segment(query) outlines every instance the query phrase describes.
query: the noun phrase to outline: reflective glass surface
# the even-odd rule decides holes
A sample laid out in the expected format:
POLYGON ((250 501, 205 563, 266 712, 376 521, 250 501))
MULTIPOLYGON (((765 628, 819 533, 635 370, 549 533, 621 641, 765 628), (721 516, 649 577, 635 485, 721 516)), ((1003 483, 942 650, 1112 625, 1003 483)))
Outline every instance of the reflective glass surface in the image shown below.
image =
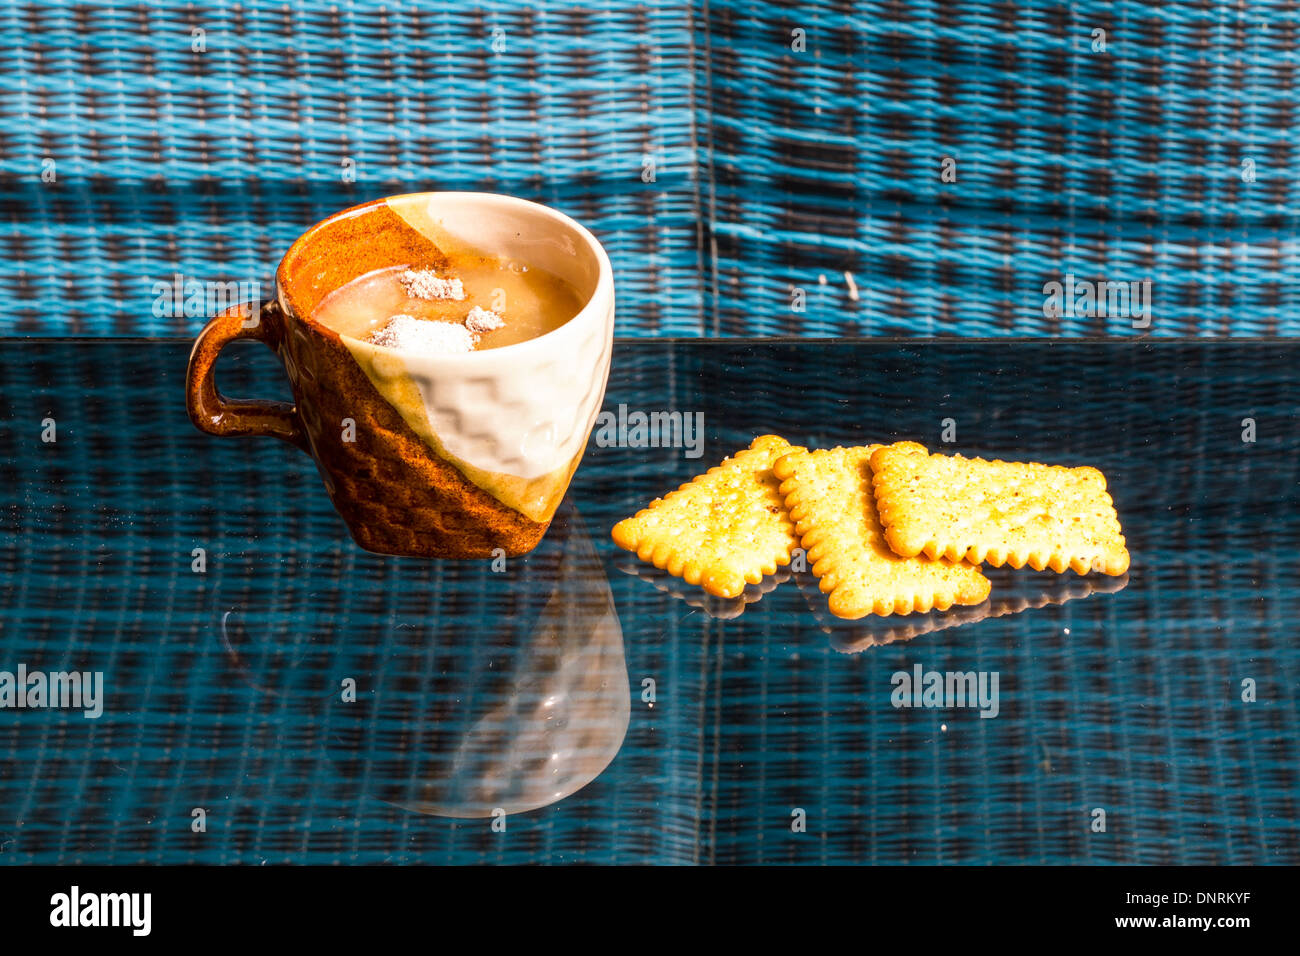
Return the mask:
MULTIPOLYGON (((102 715, 44 707, 0 706, 0 862, 403 862, 1298 863, 1297 617, 1300 346, 1275 343, 617 342, 605 406, 616 426, 639 412, 702 414, 702 442, 650 448, 633 429, 594 437, 553 528, 534 553, 503 565, 377 557, 353 545, 307 455, 274 440, 209 438, 189 424, 182 395, 188 341, 6 341, 0 351, 0 670, 102 672, 102 715), (778 574, 734 601, 715 600, 617 549, 611 525, 768 431, 818 447, 908 438, 964 454, 1097 466, 1106 474, 1134 559, 1125 579, 997 569, 987 605, 939 614, 839 622, 807 571, 778 574), (897 706, 898 674, 996 674, 996 715, 989 708, 897 706)), ((223 391, 239 397, 287 398, 284 375, 267 352, 233 347, 217 370, 223 391)))

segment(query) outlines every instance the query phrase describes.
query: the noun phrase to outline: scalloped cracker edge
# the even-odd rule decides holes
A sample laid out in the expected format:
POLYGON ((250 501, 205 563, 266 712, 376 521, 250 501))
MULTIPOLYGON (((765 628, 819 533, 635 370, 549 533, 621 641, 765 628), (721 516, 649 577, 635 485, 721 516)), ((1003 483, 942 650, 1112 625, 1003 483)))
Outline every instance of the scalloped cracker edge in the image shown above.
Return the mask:
POLYGON ((934 454, 915 442, 902 442, 877 449, 871 457, 876 505, 888 544, 898 555, 965 560, 973 563, 1062 572, 1068 567, 1079 573, 1098 572, 1116 576, 1128 571, 1130 558, 1104 475, 1094 467, 1069 467, 934 454))
POLYGON ((780 490, 822 592, 827 593, 831 613, 840 618, 855 619, 868 615, 907 614, 981 603, 990 595, 990 581, 975 567, 966 563, 915 557, 902 558, 889 548, 877 516, 872 487, 870 457, 881 445, 811 451, 798 447, 775 462, 773 471, 781 481, 780 490))
POLYGON ((748 447, 614 526, 611 534, 617 546, 636 553, 638 558, 718 597, 733 598, 742 594, 746 584, 759 584, 765 576, 790 563, 792 552, 799 543, 771 468, 773 461, 794 447, 777 435, 762 435, 748 447))

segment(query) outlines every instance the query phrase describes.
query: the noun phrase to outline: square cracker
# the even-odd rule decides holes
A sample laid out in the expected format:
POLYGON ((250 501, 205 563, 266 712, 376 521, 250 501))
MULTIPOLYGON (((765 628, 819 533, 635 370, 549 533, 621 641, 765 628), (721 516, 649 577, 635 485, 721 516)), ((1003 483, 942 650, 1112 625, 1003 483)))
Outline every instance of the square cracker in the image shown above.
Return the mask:
POLYGON ((1098 571, 1117 576, 1128 570, 1130 559, 1103 473, 1092 467, 1066 467, 932 454, 915 442, 902 442, 876 450, 871 459, 877 507, 890 548, 902 556, 926 555, 993 565, 1064 571, 1067 566, 1080 573, 1098 571))
POLYGON ((746 584, 758 584, 768 575, 790 563, 792 552, 799 543, 771 468, 773 461, 794 447, 776 435, 757 437, 750 446, 613 527, 612 537, 620 547, 636 553, 639 558, 718 597, 733 598, 742 594, 746 584))
POLYGON ((783 481, 780 488, 821 590, 828 593, 830 611, 839 618, 856 619, 871 613, 883 615, 945 610, 955 604, 970 605, 982 603, 990 593, 990 581, 976 568, 964 562, 900 557, 888 547, 878 520, 872 491, 871 456, 881 445, 812 451, 797 448, 776 461, 773 472, 783 481))

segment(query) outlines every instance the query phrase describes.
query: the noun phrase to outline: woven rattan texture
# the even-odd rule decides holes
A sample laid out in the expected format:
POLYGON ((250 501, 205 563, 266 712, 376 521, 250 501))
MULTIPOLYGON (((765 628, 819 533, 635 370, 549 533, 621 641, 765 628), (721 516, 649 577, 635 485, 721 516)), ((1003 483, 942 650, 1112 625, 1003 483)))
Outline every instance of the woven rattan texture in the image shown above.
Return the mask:
POLYGON ((623 334, 694 334, 700 330, 700 269, 697 237, 691 20, 686 6, 630 3, 342 4, 332 2, 170 3, 7 4, 0 12, 0 211, 1 332, 98 335, 194 333, 206 320, 202 310, 155 309, 155 284, 179 275, 197 282, 268 282, 280 257, 296 237, 321 218, 358 202, 402 192, 457 189, 510 193, 554 205, 589 226, 607 246, 618 275, 623 334))
POLYGON ((11 3, 0 6, 0 334, 193 334, 205 311, 157 308, 156 282, 268 281, 279 256, 308 225, 352 203, 400 191, 477 188, 521 195, 555 205, 589 225, 610 250, 618 281, 620 335, 1289 335, 1298 333, 1295 160, 1297 8, 1293 0, 1062 3, 1032 0, 1001 4, 928 0, 707 0, 353 5, 329 2, 165 3, 11 3), (1044 285, 1070 276, 1086 282, 1150 283, 1145 308, 1046 310, 1044 285))
MULTIPOLYGON (((307 456, 274 440, 215 439, 196 432, 179 404, 184 344, 10 343, 0 356, 0 668, 103 670, 105 713, 95 721, 67 711, 0 709, 0 862, 424 862, 529 861, 994 863, 1300 863, 1296 688, 1300 659, 1291 624, 1300 616, 1296 349, 1263 344, 779 345, 620 343, 605 407, 705 412, 704 447, 696 460, 683 448, 591 447, 570 491, 567 524, 527 560, 496 574, 486 562, 427 562, 373 557, 352 545, 307 456), (945 418, 954 420, 956 451, 1096 465, 1107 475, 1134 560, 1122 588, 871 648, 899 622, 834 623, 807 577, 786 581, 733 619, 712 618, 609 541, 612 524, 764 431, 816 445, 911 438, 940 447, 945 418), (568 593, 596 595, 607 578, 621 625, 632 712, 619 753, 592 784, 545 809, 509 816, 507 830, 401 810, 393 804, 448 772, 431 753, 465 753, 475 719, 513 706, 557 678, 519 658, 552 593, 551 554, 579 540, 600 569, 568 593), (914 668, 999 672, 1000 713, 893 708, 891 675, 914 668), (826 373, 779 400, 810 366, 826 373), (341 680, 357 680, 357 703, 340 701, 341 680), (207 832, 191 832, 194 808, 207 809, 207 832), (794 809, 807 811, 807 833, 790 831, 794 809), (1107 811, 1106 833, 1091 832, 1095 808, 1107 811), (55 419, 57 442, 42 442, 45 418, 55 419), (194 548, 206 549, 206 572, 193 571, 194 548), (1244 418, 1255 421, 1255 442, 1242 442, 1244 418), (1247 678, 1258 699, 1241 700, 1247 678)), ((260 350, 234 350, 222 364, 222 387, 233 394, 275 398, 284 376, 260 350)), ((1019 572, 995 576, 993 600, 1053 601, 1088 578, 1019 572)))
POLYGON ((706 116, 712 236, 718 255, 711 291, 713 330, 718 333, 1036 335, 1252 335, 1296 332, 1296 180, 1294 175, 1296 5, 1289 3, 1051 3, 893 2, 710 3, 700 35, 708 66, 706 116), (1134 329, 1133 315, 1045 314, 1044 285, 1072 274, 1084 281, 1151 282, 1150 327, 1134 329))

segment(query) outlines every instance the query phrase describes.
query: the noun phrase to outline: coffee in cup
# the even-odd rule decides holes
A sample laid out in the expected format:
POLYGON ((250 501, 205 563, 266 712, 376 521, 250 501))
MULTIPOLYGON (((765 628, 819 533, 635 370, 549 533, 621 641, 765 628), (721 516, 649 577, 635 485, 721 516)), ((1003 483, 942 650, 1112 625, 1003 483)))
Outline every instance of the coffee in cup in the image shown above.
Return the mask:
POLYGON ((612 347, 614 296, 609 256, 587 230, 561 213, 525 200, 480 193, 421 193, 367 203, 330 217, 296 240, 276 271, 276 299, 253 316, 246 305, 229 310, 210 321, 196 341, 187 378, 187 405, 197 427, 216 435, 274 435, 311 453, 332 500, 358 544, 378 553, 453 558, 524 554, 540 541, 577 467, 604 396, 612 347), (238 338, 257 338, 277 352, 291 382, 295 403, 231 401, 217 391, 212 370, 220 348, 238 338), (411 343, 466 341, 472 346, 410 348, 411 343))

